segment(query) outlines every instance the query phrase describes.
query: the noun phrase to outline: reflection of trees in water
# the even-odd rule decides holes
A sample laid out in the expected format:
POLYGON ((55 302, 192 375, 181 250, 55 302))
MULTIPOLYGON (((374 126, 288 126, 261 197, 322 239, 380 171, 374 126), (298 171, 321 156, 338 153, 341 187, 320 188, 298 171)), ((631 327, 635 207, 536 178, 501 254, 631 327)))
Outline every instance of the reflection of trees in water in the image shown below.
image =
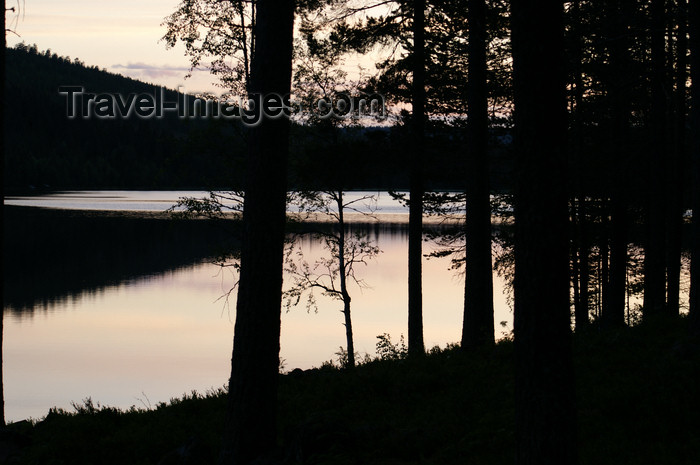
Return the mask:
MULTIPOLYGON (((644 287, 644 248, 636 243, 629 243, 628 248, 625 311, 625 320, 628 325, 633 325, 642 322, 642 310, 644 287)), ((601 318, 604 303, 606 263, 605 264, 606 254, 600 246, 596 245, 590 251, 590 261, 589 304, 589 314, 593 321, 597 321, 601 318)), ((681 312, 688 312, 688 302, 687 298, 690 287, 690 253, 687 248, 682 251, 681 260, 681 279, 680 283, 681 299, 680 304, 681 312)))
MULTIPOLYGON (((84 296, 99 295, 105 287, 117 285, 135 279, 185 267, 207 260, 222 265, 231 265, 237 256, 236 221, 221 219, 216 221, 190 220, 173 220, 167 217, 142 217, 105 212, 72 211, 17 207, 5 207, 5 229, 3 249, 5 273, 4 304, 8 311, 17 314, 30 314, 37 310, 47 311, 55 306, 84 296)), ((347 223, 347 234, 366 233, 375 241, 380 237, 405 238, 407 234, 406 224, 347 223)), ((292 228, 299 232, 310 225, 297 225, 292 228)), ((328 224, 316 224, 314 229, 333 226, 328 224)))
MULTIPOLYGON (((628 325, 633 325, 641 322, 644 284, 644 248, 637 243, 629 243, 628 248, 626 291, 625 320, 628 325)), ((609 254, 597 243, 589 249, 588 308, 589 317, 594 323, 599 321, 602 315, 604 302, 605 284, 609 270, 609 254)), ((513 300, 514 259, 512 243, 506 234, 499 234, 494 239, 494 272, 504 280, 504 291, 508 305, 512 308, 513 300)), ((687 297, 690 286, 690 254, 687 248, 682 252, 681 287, 681 300, 681 311, 688 311, 687 297)), ((572 319, 573 317, 573 294, 572 296, 572 319)))
MULTIPOLYGON (((610 271, 610 225, 606 215, 606 202, 599 199, 589 199, 590 212, 586 226, 589 234, 588 257, 588 300, 587 305, 589 319, 595 323, 599 322, 603 314, 610 271)), ((492 236, 493 272, 504 281, 503 291, 509 306, 513 310, 514 255, 513 250, 513 225, 512 210, 508 196, 492 196, 493 220, 492 236)), ((643 218, 638 214, 634 223, 630 226, 625 293, 625 322, 630 325, 641 322, 644 284, 643 218)), ((440 225, 428 233, 429 240, 433 242, 435 249, 429 256, 436 257, 450 257, 452 269, 458 274, 463 274, 464 256, 464 228, 461 222, 440 225)), ((680 289, 681 293, 681 312, 688 312, 688 297, 690 286, 690 260, 689 243, 684 243, 682 248, 680 289)), ((578 279, 581 286, 581 270, 576 267, 572 256, 571 266, 572 280, 578 279)), ((691 236, 690 226, 686 224, 681 236, 688 242, 691 236)), ((572 323, 575 298, 572 285, 572 323)), ((447 210, 452 215, 455 210, 447 210)), ((445 216, 455 220, 454 216, 445 216)))
MULTIPOLYGON (((84 295, 97 295, 104 288, 137 278, 173 270, 207 260, 230 264, 230 252, 235 249, 235 222, 223 220, 213 223, 196 220, 173 221, 167 218, 140 218, 55 210, 5 207, 6 219, 4 252, 5 280, 4 302, 10 312, 25 313, 39 309, 44 310, 84 295)), ((631 324, 640 320, 643 291, 643 252, 639 229, 634 227, 629 246, 626 298, 626 321, 631 324)), ((512 249, 512 227, 508 220, 501 217, 493 229, 494 272, 504 281, 506 299, 512 309, 513 254, 512 249)), ((600 224, 592 223, 589 268, 589 315, 594 321, 600 318, 604 299, 604 252, 600 247, 600 224)), ((437 253, 445 252, 439 246, 450 241, 452 266, 458 274, 462 272, 464 252, 462 229, 459 225, 426 224, 426 238, 437 244, 437 253)), ((406 241, 408 226, 404 223, 367 223, 346 223, 346 232, 350 235, 360 232, 367 235, 376 243, 380 237, 406 241)), ((681 281, 682 311, 687 311, 690 261, 688 249, 683 247, 681 281)), ((292 227, 307 247, 312 236, 303 234, 311 225, 297 224, 292 227)), ((332 228, 333 224, 322 223, 312 225, 313 230, 332 228)), ((690 238, 690 231, 684 231, 684 237, 690 238)))
POLYGON ((176 269, 216 257, 234 246, 232 235, 224 228, 216 228, 204 221, 174 221, 166 217, 151 218, 59 210, 5 207, 4 261, 5 271, 5 287, 4 304, 10 312, 25 313, 40 309, 48 310, 52 305, 73 299, 85 293, 93 294, 108 286, 116 285, 134 279, 176 269))

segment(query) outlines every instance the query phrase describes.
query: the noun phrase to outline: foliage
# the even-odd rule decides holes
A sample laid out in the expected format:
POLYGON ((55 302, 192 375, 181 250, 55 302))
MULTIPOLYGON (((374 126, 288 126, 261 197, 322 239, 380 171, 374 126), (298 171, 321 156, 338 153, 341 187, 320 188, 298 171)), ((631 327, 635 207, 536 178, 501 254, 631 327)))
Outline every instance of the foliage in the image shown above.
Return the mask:
POLYGON ((309 215, 316 213, 321 215, 321 219, 331 219, 333 223, 331 229, 319 229, 311 235, 321 241, 327 254, 317 259, 312 265, 303 258, 302 244, 295 244, 287 251, 285 261, 285 270, 292 280, 292 284, 283 293, 287 310, 299 303, 303 294, 307 295, 306 306, 308 311, 318 309, 314 291, 318 289, 323 295, 342 302, 347 345, 346 353, 341 347, 340 361, 343 366, 354 368, 356 362, 353 338, 351 310, 351 299, 348 283, 353 283, 361 289, 367 287, 366 283, 356 275, 356 268, 360 265, 367 265, 368 261, 381 252, 365 232, 346 230, 345 214, 352 211, 369 217, 376 208, 376 197, 369 195, 351 199, 345 199, 343 191, 332 191, 318 192, 302 191, 299 195, 299 209, 309 215), (369 213, 359 209, 358 204, 365 202, 369 213))
POLYGON ((190 72, 201 66, 206 66, 217 79, 216 84, 238 95, 246 95, 250 74, 250 64, 252 52, 254 48, 254 38, 251 31, 255 16, 255 2, 242 0, 226 1, 204 0, 183 0, 172 14, 167 17, 161 25, 166 27, 166 33, 162 39, 168 48, 172 48, 179 42, 184 43, 186 54, 190 59, 190 72))
MULTIPOLYGON (((400 108, 411 100, 411 67, 413 50, 412 35, 412 1, 365 1, 326 14, 334 19, 321 24, 333 23, 332 33, 321 27, 313 32, 325 36, 334 49, 366 54, 371 51, 380 58, 375 59, 377 72, 366 81, 365 88, 385 94, 390 102, 400 108)), ((435 118, 441 117, 448 121, 458 120, 466 115, 465 86, 467 79, 467 61, 468 27, 465 1, 451 2, 436 0, 427 2, 426 23, 427 113, 435 118)), ((508 2, 501 0, 491 0, 488 9, 488 47, 490 108, 493 117, 507 120, 511 104, 508 14, 508 2)))
POLYGON ((365 203, 371 213, 376 206, 376 196, 364 196, 350 200, 344 200, 343 191, 305 191, 298 194, 299 211, 303 213, 308 220, 315 214, 320 214, 320 220, 329 219, 333 222, 330 228, 320 228, 310 233, 311 237, 322 242, 326 255, 310 263, 305 260, 301 242, 297 241, 286 250, 285 270, 292 279, 292 284, 284 290, 285 305, 288 310, 297 305, 306 293, 306 311, 317 310, 317 303, 314 291, 318 290, 323 295, 339 301, 349 300, 343 282, 354 282, 361 289, 368 288, 367 283, 355 273, 359 265, 366 266, 370 260, 378 255, 380 251, 367 234, 361 231, 347 231, 344 216, 347 212, 354 212, 367 216, 372 214, 359 209, 358 204, 365 203))
POLYGON ((392 343, 390 335, 386 332, 381 335, 377 336, 376 350, 377 358, 380 360, 401 360, 406 358, 408 354, 408 350, 402 333, 398 343, 392 343))
MULTIPOLYGON (((166 17, 161 25, 166 28, 166 33, 162 38, 167 48, 172 48, 178 43, 182 43, 190 60, 190 75, 193 70, 205 67, 216 79, 215 84, 238 96, 247 94, 250 77, 250 65, 255 47, 255 38, 253 32, 255 24, 255 1, 247 0, 220 1, 216 0, 182 0, 173 13, 166 17)), ((296 2, 298 12, 305 17, 301 29, 308 28, 310 13, 341 2, 338 0, 304 0, 296 2)), ((334 73, 338 73, 338 61, 332 61, 334 73)), ((295 58, 299 57, 298 51, 295 58)))
MULTIPOLYGON (((240 228, 228 228, 228 222, 224 221, 232 215, 236 219, 241 219, 243 210, 244 192, 240 191, 210 191, 207 197, 198 197, 184 196, 179 198, 176 204, 165 210, 176 220, 206 219, 226 230, 235 240, 238 245, 242 239, 240 228)), ((240 247, 222 249, 211 259, 212 263, 220 267, 220 274, 226 270, 230 271, 233 277, 233 283, 217 300, 223 301, 226 309, 230 309, 231 297, 239 282, 238 278, 240 271, 240 247)))
MULTIPOLYGON (((351 368, 350 362, 350 358, 347 349, 339 345, 338 351, 335 353, 337 360, 337 368, 342 369, 346 369, 351 368)), ((353 360, 359 359, 360 355, 358 352, 354 352, 354 356, 353 360)), ((336 368, 336 366, 331 359, 330 363, 330 367, 336 368)))
MULTIPOLYGON (((450 268, 459 272, 464 265, 465 246, 464 209, 465 197, 463 193, 440 192, 431 192, 426 194, 427 214, 436 216, 440 221, 441 227, 426 230, 426 236, 434 245, 437 249, 425 255, 430 258, 451 257, 451 264, 450 268)), ((502 277, 510 277, 506 280, 512 284, 512 227, 513 217, 512 196, 507 194, 491 195, 491 210, 492 220, 495 224, 493 231, 493 242, 494 270, 502 277)))
POLYGON ((207 197, 197 198, 199 197, 184 196, 179 198, 176 204, 166 210, 176 219, 192 219, 196 218, 215 219, 213 220, 225 218, 225 212, 231 212, 242 213, 244 192, 240 191, 210 191, 207 197))

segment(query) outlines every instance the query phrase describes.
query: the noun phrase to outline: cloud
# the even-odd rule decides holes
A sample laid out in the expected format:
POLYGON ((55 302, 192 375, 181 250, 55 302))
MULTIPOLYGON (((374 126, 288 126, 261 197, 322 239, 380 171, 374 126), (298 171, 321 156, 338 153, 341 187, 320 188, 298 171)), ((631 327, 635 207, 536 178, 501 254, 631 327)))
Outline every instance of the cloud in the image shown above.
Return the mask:
POLYGON ((185 66, 160 65, 156 65, 139 62, 134 63, 122 64, 115 64, 111 66, 112 69, 117 70, 123 70, 123 73, 131 76, 146 77, 153 79, 165 77, 182 77, 190 72, 190 68, 185 66))

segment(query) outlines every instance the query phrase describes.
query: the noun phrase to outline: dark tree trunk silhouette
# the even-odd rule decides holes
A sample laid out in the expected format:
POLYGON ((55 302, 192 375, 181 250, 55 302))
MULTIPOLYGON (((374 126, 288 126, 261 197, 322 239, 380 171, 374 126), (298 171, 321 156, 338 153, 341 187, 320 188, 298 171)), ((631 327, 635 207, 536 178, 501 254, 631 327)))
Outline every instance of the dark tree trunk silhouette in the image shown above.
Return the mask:
POLYGON ((651 0, 651 97, 650 132, 652 136, 651 150, 648 167, 648 185, 647 228, 644 269, 644 316, 664 314, 666 293, 665 260, 665 224, 666 220, 665 209, 665 197, 666 167, 665 160, 666 138, 666 107, 664 83, 665 79, 665 0, 651 0))
POLYGON ((344 207, 342 190, 337 190, 338 194, 336 198, 336 207, 338 210, 338 252, 339 270, 340 288, 342 297, 343 305, 344 324, 346 329, 347 357, 347 368, 351 369, 355 367, 355 356, 353 335, 351 313, 351 298, 348 291, 347 284, 346 252, 345 241, 344 207))
MULTIPOLYGON (((286 181, 289 126, 289 119, 285 117, 273 119, 263 117, 259 125, 249 128, 249 157, 243 215, 244 229, 241 257, 236 319, 225 438, 221 463, 246 464, 274 451, 276 443, 277 382, 279 374, 279 348, 284 236, 286 213, 286 181)), ((258 0, 254 33, 257 40, 252 61, 250 92, 253 97, 273 94, 288 95, 290 91, 294 0, 258 0)))
POLYGON ((590 283, 590 248, 587 205, 589 205, 583 192, 578 199, 579 255, 580 260, 579 267, 580 278, 579 285, 580 299, 581 305, 578 312, 575 315, 576 329, 587 327, 589 323, 590 283))
POLYGON ((603 308, 602 321, 603 326, 608 328, 624 326, 625 322, 625 312, 628 252, 627 248, 628 242, 628 226, 629 218, 626 197, 626 192, 621 191, 620 186, 616 186, 612 201, 611 229, 609 263, 608 290, 603 308))
MULTIPOLYGON (((576 331, 583 330, 589 325, 590 277, 590 267, 589 256, 590 250, 588 236, 588 218, 586 197, 581 188, 577 187, 579 195, 571 198, 571 218, 573 229, 573 238, 571 248, 571 256, 572 268, 571 272, 574 295, 574 317, 576 331)), ((574 150, 573 157, 578 156, 574 150)))
MULTIPOLYGON (((5 135, 4 128, 5 100, 5 66, 6 44, 6 2, 3 0, 3 33, 2 50, 0 50, 0 128, 2 128, 2 134, 0 137, 0 151, 3 155, 3 168, 5 158, 4 151, 5 135)), ((4 304, 0 313, 0 426, 5 426, 4 378, 3 373, 4 358, 3 356, 4 334, 4 304)), ((4 167, 0 176, 0 195, 2 195, 2 208, 0 211, 0 242, 4 245, 4 167)), ((4 296, 4 263, 0 263, 0 292, 0 296, 4 296)))
MULTIPOLYGON (((669 315, 678 316, 680 312, 680 279, 681 269, 682 235, 684 185, 683 180, 683 172, 686 161, 685 127, 686 123, 687 73, 687 5, 686 0, 677 0, 675 20, 670 23, 677 25, 675 59, 676 63, 675 72, 675 90, 670 85, 674 98, 674 127, 673 150, 668 156, 669 164, 667 186, 668 205, 666 265, 667 285, 667 311, 669 315)), ((673 53, 671 53, 669 62, 672 64, 673 53)))
POLYGON ((609 218, 610 202, 605 198, 601 203, 600 236, 598 240, 599 246, 599 261, 600 267, 599 271, 600 303, 598 310, 597 317, 602 320, 605 310, 604 310, 609 301, 610 291, 610 270, 609 266, 610 260, 610 216, 609 218))
POLYGON ((536 2, 512 0, 512 41, 514 66, 515 116, 515 135, 518 181, 515 200, 515 282, 516 418, 516 464, 566 465, 576 462, 575 410, 569 302, 568 221, 565 148, 567 125, 565 85, 563 4, 559 2, 536 2))
MULTIPOLYGON (((700 338, 700 131, 695 130, 693 134, 692 149, 692 215, 691 270, 690 306, 690 329, 695 338, 700 338)), ((692 111, 691 120, 694 128, 700 127, 700 4, 696 1, 689 1, 689 18, 691 61, 691 73, 692 85, 691 89, 692 103, 692 111)))
POLYGON ((583 329, 587 322, 583 320, 582 315, 584 307, 581 302, 580 289, 580 278, 581 274, 580 263, 580 244, 579 225, 576 205, 577 203, 576 198, 572 196, 569 201, 570 213, 570 220, 572 228, 572 237, 570 250, 571 272, 571 280, 574 308, 575 326, 577 331, 583 329))
POLYGON ((465 294, 463 326, 461 344, 464 348, 494 343, 494 322, 491 242, 491 216, 489 182, 488 143, 488 116, 486 74, 486 48, 487 44, 486 27, 486 0, 469 0, 467 4, 469 32, 468 83, 467 99, 468 109, 468 132, 469 152, 467 156, 465 294))
POLYGON ((571 257, 572 263, 572 280, 574 287, 574 306, 575 326, 577 331, 585 329, 589 323, 589 251, 587 201, 582 179, 583 165, 582 145, 583 115, 582 109, 584 90, 582 64, 583 58, 581 20, 581 2, 577 0, 572 3, 570 34, 572 35, 572 81, 573 85, 572 100, 572 143, 571 151, 573 159, 575 194, 571 199, 573 234, 571 257))
POLYGON ((607 36, 606 40, 609 48, 609 74, 611 78, 608 84, 608 99, 610 103, 610 117, 609 134, 610 154, 613 159, 613 176, 610 195, 611 202, 610 240, 608 286, 602 309, 601 323, 605 328, 623 326, 625 322, 626 279, 628 255, 628 209, 626 173, 630 163, 628 129, 630 110, 628 97, 625 90, 630 86, 629 71, 629 46, 627 22, 631 12, 626 8, 627 2, 606 1, 607 36))
POLYGON ((424 190, 422 177, 423 163, 425 116, 425 0, 416 0, 412 3, 414 8, 413 29, 414 46, 413 55, 413 77, 412 120, 414 143, 411 151, 410 168, 410 184, 408 266, 408 350, 410 355, 420 355, 424 353, 422 302, 422 248, 423 228, 422 223, 424 190))

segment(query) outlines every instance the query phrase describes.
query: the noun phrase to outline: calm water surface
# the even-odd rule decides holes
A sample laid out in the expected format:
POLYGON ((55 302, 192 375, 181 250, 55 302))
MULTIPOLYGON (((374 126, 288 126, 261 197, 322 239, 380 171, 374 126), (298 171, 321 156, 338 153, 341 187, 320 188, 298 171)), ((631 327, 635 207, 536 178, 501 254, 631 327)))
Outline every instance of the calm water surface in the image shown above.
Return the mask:
MULTIPOLYGON (((163 211, 176 203, 180 197, 207 197, 207 191, 109 191, 70 191, 34 196, 11 196, 5 198, 5 205, 24 206, 79 210, 147 211, 163 211)), ((408 209, 404 207, 387 193, 379 194, 375 192, 346 192, 345 196, 346 202, 367 195, 378 195, 378 203, 379 213, 407 213, 408 209)), ((223 202, 229 206, 234 202, 223 202)))
MULTIPOLYGON (((19 289, 5 306, 4 361, 6 416, 9 421, 43 417, 52 406, 70 409, 72 403, 88 397, 101 404, 122 407, 152 405, 193 390, 202 391, 223 386, 229 376, 236 300, 228 306, 220 297, 233 285, 235 278, 227 269, 223 271, 195 248, 186 246, 182 234, 166 237, 166 229, 156 231, 154 243, 119 243, 118 238, 126 235, 123 231, 92 245, 90 233, 103 237, 115 226, 93 224, 79 227, 87 232, 85 237, 77 237, 69 256, 42 262, 40 258, 28 257, 19 276, 12 276, 11 287, 19 289), (181 263, 158 260, 179 252, 184 257, 181 263), (113 270, 132 266, 133 276, 113 270), (99 256, 99 251, 114 247, 113 255, 99 256), (137 266, 130 256, 148 258, 137 266), (72 263, 72 269, 52 261, 72 263), (81 257, 79 250, 89 250, 81 257)), ((351 290, 356 351, 375 355, 376 335, 390 333, 394 341, 407 332, 407 237, 402 227, 376 229, 373 234, 383 252, 359 273, 372 288, 351 290)), ((303 304, 282 315, 281 355, 286 369, 315 367, 332 358, 345 341, 341 303, 318 296, 319 311, 308 313, 303 304)), ((424 259, 424 326, 426 347, 459 341, 461 332, 464 282, 450 270, 448 259, 424 259)), ((12 199, 18 206, 36 202, 60 202, 61 208, 120 209, 126 205, 140 209, 164 210, 185 193, 74 193, 38 199, 12 199)), ((503 282, 495 277, 496 335, 511 328, 512 316, 503 293, 503 282), (509 322, 505 329, 499 325, 500 320, 509 322)), ((320 244, 306 240, 303 249, 310 260, 324 252, 320 244)), ((21 237, 40 249, 42 237, 27 239, 24 232, 21 237)), ((128 225, 127 230, 138 235, 144 235, 135 225, 128 225)), ((194 245, 205 241, 188 232, 194 245)))

